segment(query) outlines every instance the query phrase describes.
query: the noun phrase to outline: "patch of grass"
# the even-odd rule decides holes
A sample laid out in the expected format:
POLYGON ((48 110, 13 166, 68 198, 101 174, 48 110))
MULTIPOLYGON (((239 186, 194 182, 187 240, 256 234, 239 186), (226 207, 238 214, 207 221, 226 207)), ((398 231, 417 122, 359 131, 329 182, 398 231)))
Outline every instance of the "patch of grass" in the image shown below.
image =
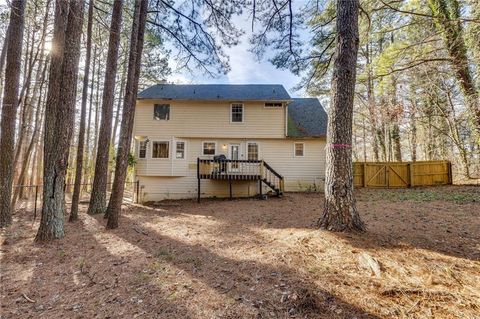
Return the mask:
POLYGON ((132 279, 132 284, 135 286, 140 286, 145 284, 151 281, 151 275, 145 272, 138 272, 132 279))
POLYGON ((181 261, 185 263, 192 264, 196 267, 198 268, 199 267, 203 264, 202 263, 200 259, 195 257, 185 257, 187 258, 183 258, 181 261))
POLYGON ((58 252, 58 256, 60 260, 60 262, 63 262, 61 263, 65 262, 67 255, 66 251, 62 249, 61 248, 58 252))
POLYGON ((86 261, 84 257, 80 257, 77 262, 77 266, 82 274, 83 272, 84 274, 84 271, 86 267, 86 261))
POLYGON ((366 201, 373 201, 384 200, 397 202, 406 201, 428 202, 440 200, 454 202, 458 204, 462 204, 476 202, 480 202, 480 189, 478 192, 474 191, 464 191, 460 190, 456 191, 449 188, 448 190, 441 188, 436 189, 433 188, 429 189, 396 189, 386 190, 384 189, 370 190, 366 193, 360 195, 359 198, 366 201))
POLYGON ((164 249, 159 249, 154 255, 155 258, 160 259, 164 261, 169 262, 173 261, 174 257, 169 251, 164 249))

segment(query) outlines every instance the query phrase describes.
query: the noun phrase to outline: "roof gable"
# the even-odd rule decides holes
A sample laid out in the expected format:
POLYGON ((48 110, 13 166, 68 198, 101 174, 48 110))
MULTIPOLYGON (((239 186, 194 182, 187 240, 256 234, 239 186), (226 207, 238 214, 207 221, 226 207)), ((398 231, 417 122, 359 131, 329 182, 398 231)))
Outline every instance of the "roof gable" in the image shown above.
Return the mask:
POLYGON ((155 99, 178 100, 206 100, 210 101, 217 100, 240 101, 287 101, 291 100, 290 96, 282 85, 272 84, 253 84, 243 85, 221 84, 202 84, 188 85, 166 84, 159 84, 148 88, 138 94, 138 99, 155 99))

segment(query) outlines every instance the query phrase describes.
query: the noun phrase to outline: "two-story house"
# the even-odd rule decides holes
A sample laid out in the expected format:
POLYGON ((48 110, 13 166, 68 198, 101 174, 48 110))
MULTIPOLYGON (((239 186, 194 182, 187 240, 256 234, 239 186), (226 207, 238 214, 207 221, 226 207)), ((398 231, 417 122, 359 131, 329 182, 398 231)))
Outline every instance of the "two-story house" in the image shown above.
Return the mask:
POLYGON ((158 84, 139 93, 136 107, 134 131, 135 145, 135 177, 140 186, 140 202, 152 201, 170 198, 220 197, 237 196, 250 196, 269 191, 280 194, 284 191, 302 191, 322 188, 325 170, 325 152, 327 116, 317 98, 291 98, 282 85, 188 85, 158 84))

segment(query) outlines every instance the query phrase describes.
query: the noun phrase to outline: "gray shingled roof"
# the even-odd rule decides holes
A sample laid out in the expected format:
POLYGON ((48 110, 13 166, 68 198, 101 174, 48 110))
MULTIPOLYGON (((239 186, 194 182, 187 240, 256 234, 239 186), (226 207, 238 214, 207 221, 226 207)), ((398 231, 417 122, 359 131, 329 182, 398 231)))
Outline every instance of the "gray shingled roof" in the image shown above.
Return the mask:
POLYGON ((288 106, 288 137, 325 137, 327 130, 327 114, 317 98, 294 98, 292 102, 288 106))
POLYGON ((179 100, 217 100, 244 101, 248 100, 253 101, 284 101, 291 100, 289 95, 282 85, 257 84, 247 85, 213 84, 189 85, 165 84, 159 84, 148 88, 138 94, 138 99, 156 99, 179 100))

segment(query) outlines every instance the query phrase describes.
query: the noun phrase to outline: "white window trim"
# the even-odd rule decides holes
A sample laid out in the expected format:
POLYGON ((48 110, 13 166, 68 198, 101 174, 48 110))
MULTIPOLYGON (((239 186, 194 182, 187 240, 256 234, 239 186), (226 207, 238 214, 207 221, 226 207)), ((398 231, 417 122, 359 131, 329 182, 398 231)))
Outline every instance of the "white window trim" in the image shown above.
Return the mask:
POLYGON ((249 156, 249 152, 248 148, 249 144, 256 144, 257 146, 258 160, 262 159, 261 158, 260 145, 260 143, 256 141, 247 141, 246 144, 246 156, 247 154, 246 158, 248 161, 249 156))
POLYGON ((233 124, 243 124, 245 121, 245 108, 244 103, 240 103, 236 102, 230 104, 230 113, 229 115, 230 119, 230 123, 233 124), (233 105, 241 105, 242 107, 242 121, 240 122, 233 122, 232 119, 233 115, 232 111, 233 109, 233 105))
POLYGON ((174 140, 175 148, 174 157, 172 154, 172 158, 175 160, 179 160, 182 161, 186 160, 187 156, 187 142, 184 140, 174 140), (177 143, 180 142, 184 143, 184 158, 177 158, 177 143))
POLYGON ((305 157, 305 143, 303 142, 294 142, 293 145, 293 153, 294 157, 305 157), (303 147, 303 155, 299 156, 301 155, 296 155, 296 144, 301 144, 303 145, 302 149, 303 147))
POLYGON ((172 152, 171 145, 172 144, 170 140, 152 140, 151 142, 152 146, 150 148, 150 159, 155 160, 170 160, 171 156, 171 150, 172 152), (155 142, 162 143, 168 143, 168 156, 167 158, 163 158, 153 157, 153 145, 155 142))
POLYGON ((284 105, 284 103, 282 102, 264 102, 264 108, 269 109, 283 109, 284 105), (280 103, 281 105, 280 107, 274 106, 266 106, 267 103, 273 103, 271 104, 280 103))
POLYGON ((146 160, 148 157, 148 143, 145 139, 144 141, 139 140, 138 142, 137 153, 137 159, 140 160, 146 160), (140 157, 140 144, 143 142, 147 143, 146 144, 145 157, 143 158, 140 157))
POLYGON ((217 142, 215 141, 202 141, 201 146, 201 152, 202 156, 214 156, 218 154, 217 151, 217 142), (214 143, 215 146, 215 150, 213 155, 205 154, 204 153, 204 143, 214 143))

